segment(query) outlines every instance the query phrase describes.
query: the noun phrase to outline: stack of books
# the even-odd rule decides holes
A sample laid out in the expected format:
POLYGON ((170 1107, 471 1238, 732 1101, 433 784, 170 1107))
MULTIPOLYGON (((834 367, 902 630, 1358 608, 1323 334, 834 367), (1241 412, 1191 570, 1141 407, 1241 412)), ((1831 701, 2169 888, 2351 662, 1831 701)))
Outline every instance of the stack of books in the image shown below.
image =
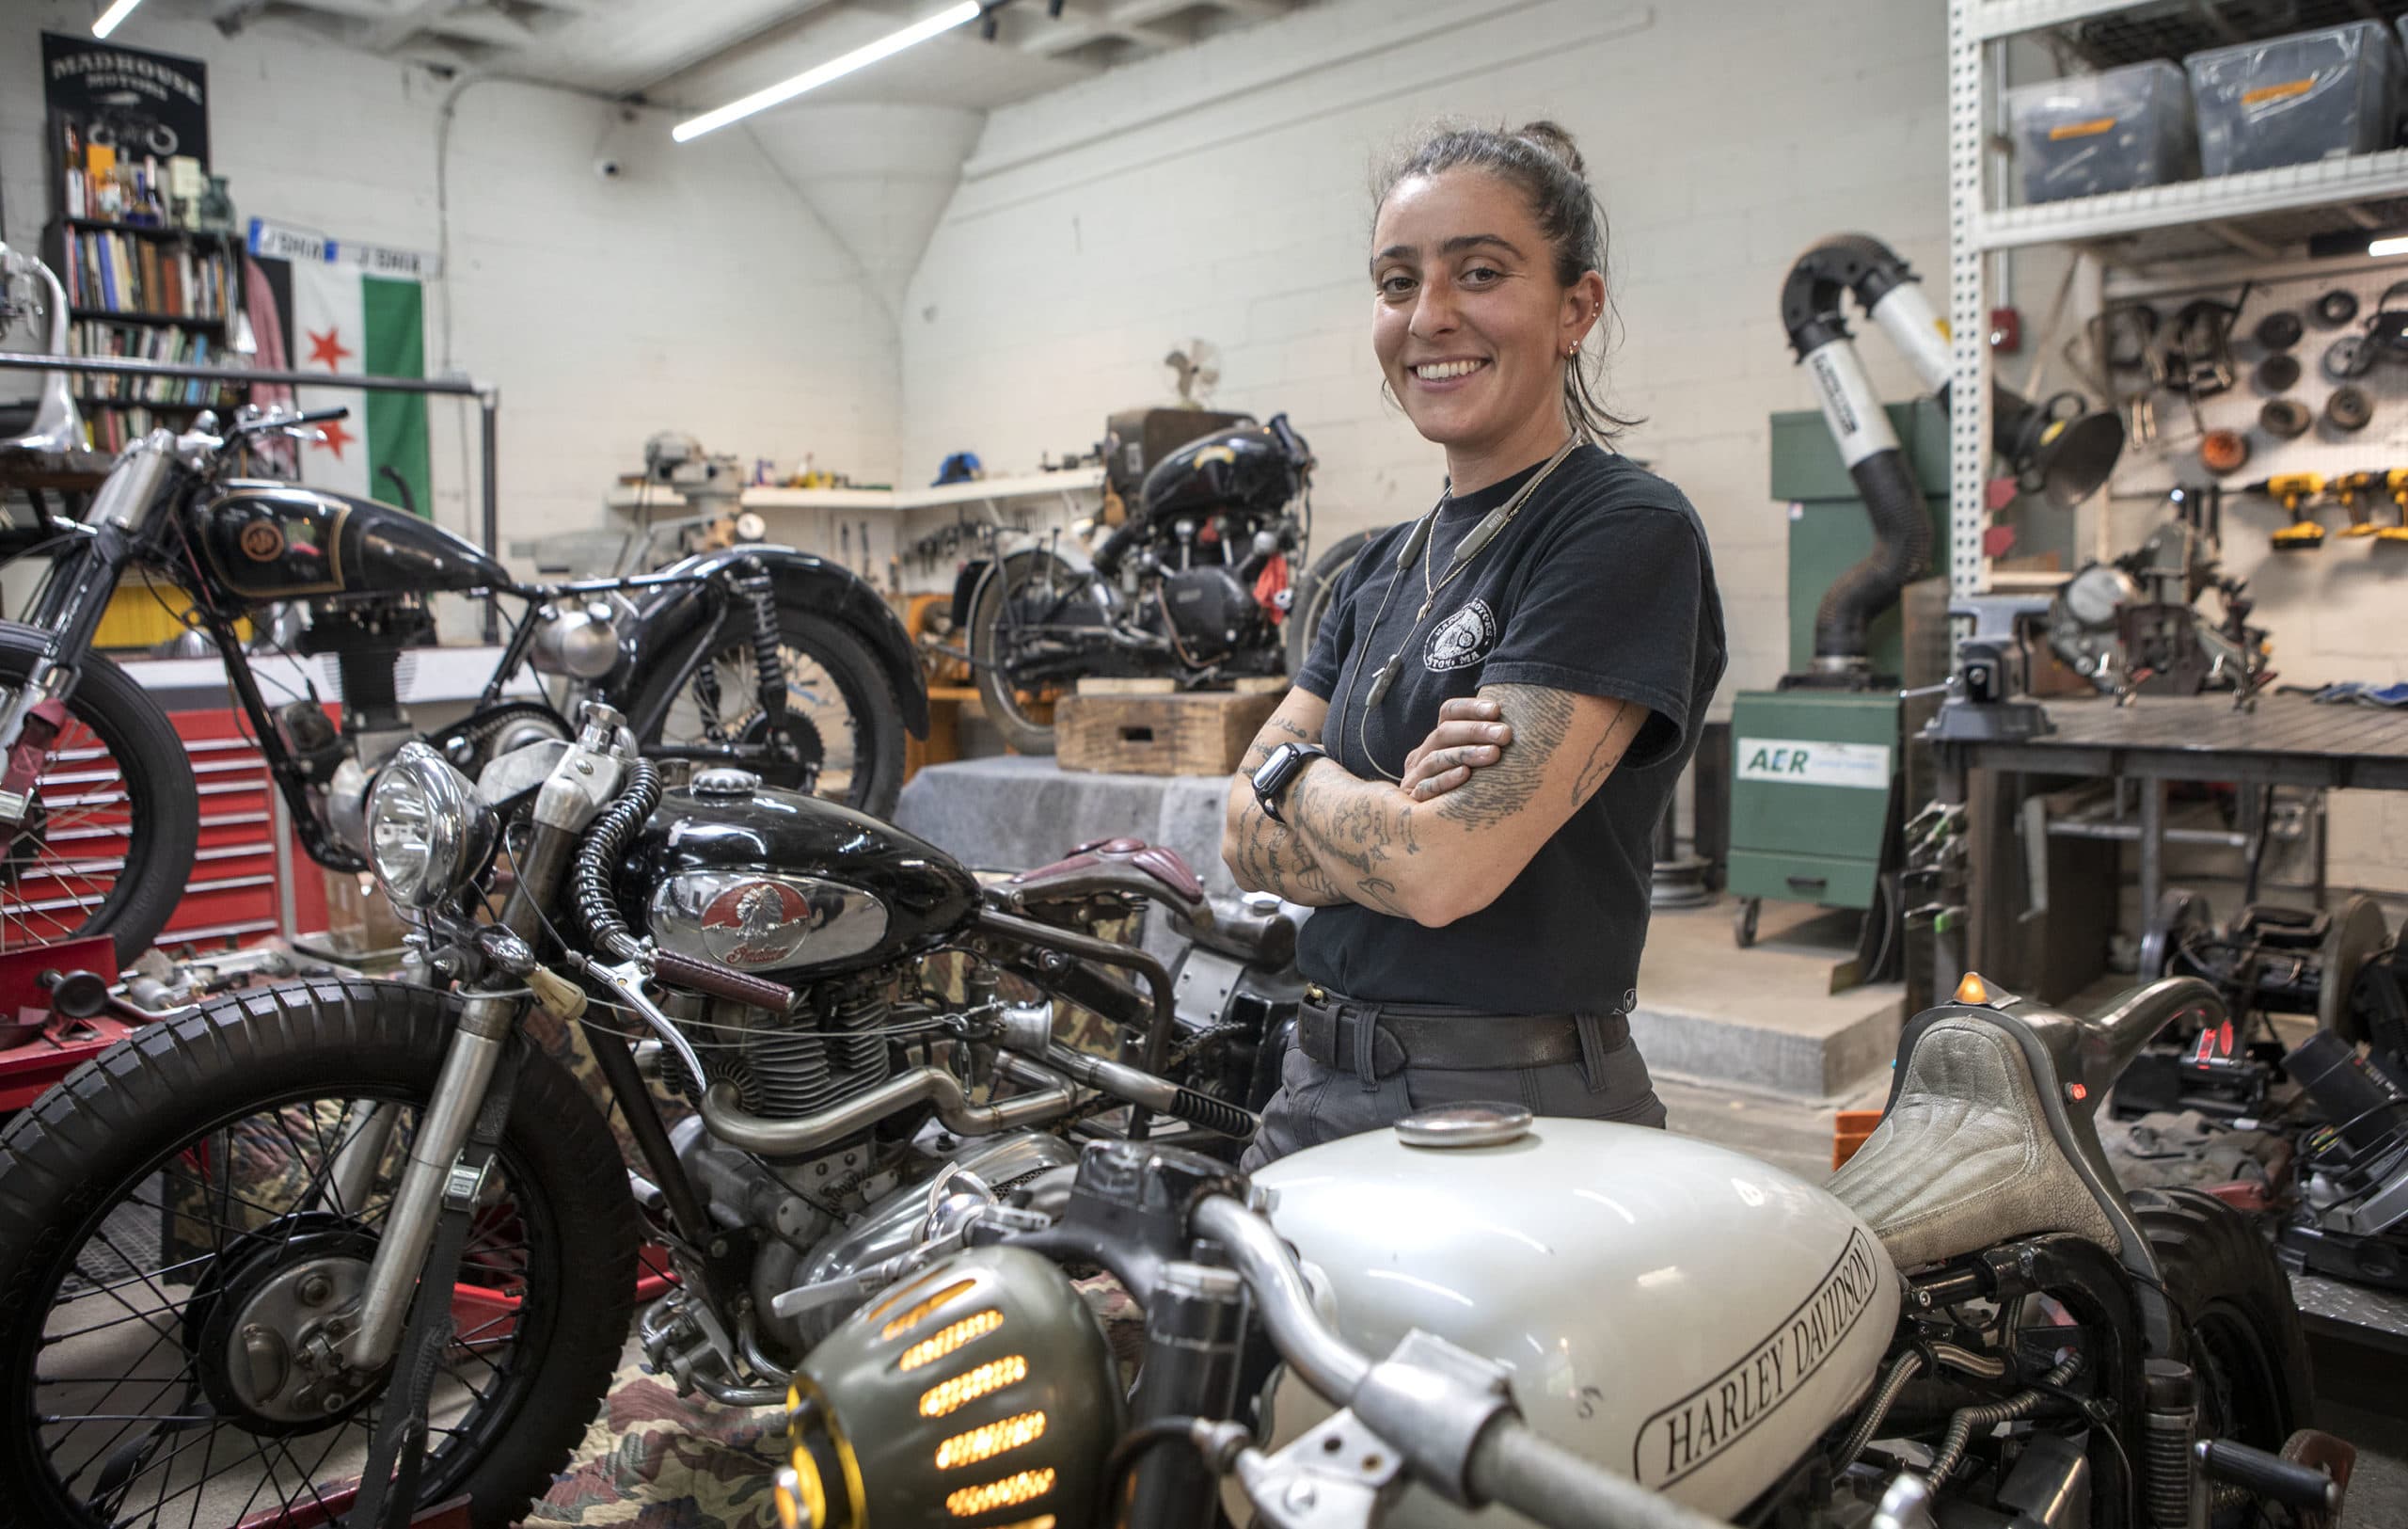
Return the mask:
POLYGON ((67 284, 71 308, 217 321, 229 316, 234 276, 230 254, 119 231, 71 228, 65 232, 66 266, 60 274, 67 284))

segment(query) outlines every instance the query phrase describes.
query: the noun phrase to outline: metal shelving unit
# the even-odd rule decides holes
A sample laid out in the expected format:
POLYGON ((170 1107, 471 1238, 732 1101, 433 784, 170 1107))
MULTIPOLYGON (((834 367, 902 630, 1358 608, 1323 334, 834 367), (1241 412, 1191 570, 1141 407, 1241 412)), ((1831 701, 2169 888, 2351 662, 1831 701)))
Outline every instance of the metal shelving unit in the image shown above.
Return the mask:
POLYGON ((2069 69, 2102 69, 2150 57, 2180 58, 2185 53, 2347 21, 2395 18, 2408 10, 2399 0, 1949 0, 1949 112, 1951 397, 1951 586, 1956 596, 1981 593, 1989 581, 1981 549, 1991 454, 1988 255, 2045 244, 2074 244, 2103 265, 2146 265, 2235 255, 2271 262, 2291 253, 2316 233, 2408 226, 2408 148, 2058 202, 2009 207, 1989 175, 1999 68, 2010 39, 2035 37, 2069 69))

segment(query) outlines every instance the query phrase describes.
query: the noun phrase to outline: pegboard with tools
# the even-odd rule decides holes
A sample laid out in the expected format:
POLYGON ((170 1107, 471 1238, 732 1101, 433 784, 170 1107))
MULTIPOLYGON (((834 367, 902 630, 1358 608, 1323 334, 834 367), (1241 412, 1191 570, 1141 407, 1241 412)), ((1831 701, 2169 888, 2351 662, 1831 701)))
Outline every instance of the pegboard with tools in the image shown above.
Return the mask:
POLYGON ((2226 503, 2225 536, 2262 534, 2273 550, 2311 553, 2357 547, 2408 570, 2408 263, 2386 263, 2163 288, 2129 287, 2112 293, 2065 352, 2091 388, 2115 402, 2126 422, 2128 445, 2109 486, 2112 497, 2125 502, 2160 499, 2178 485, 2220 485, 2226 503))

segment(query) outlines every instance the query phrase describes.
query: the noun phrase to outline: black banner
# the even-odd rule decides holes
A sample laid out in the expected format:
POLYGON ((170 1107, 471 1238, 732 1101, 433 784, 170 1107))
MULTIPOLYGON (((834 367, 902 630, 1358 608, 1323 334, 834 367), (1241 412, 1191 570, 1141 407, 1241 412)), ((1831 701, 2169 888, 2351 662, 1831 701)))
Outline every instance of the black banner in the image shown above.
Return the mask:
POLYGON ((41 37, 46 106, 74 120, 86 141, 114 147, 120 156, 137 162, 149 156, 162 162, 178 155, 193 157, 206 169, 209 163, 206 66, 200 61, 121 47, 91 39, 45 33, 41 37))

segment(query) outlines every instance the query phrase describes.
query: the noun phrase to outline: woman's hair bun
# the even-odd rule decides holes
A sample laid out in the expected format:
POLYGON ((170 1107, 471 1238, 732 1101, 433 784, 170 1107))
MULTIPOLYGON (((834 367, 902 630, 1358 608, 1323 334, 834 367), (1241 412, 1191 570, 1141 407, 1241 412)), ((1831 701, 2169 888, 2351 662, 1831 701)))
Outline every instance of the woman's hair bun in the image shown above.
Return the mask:
POLYGON ((1549 119, 1536 119, 1516 130, 1515 136, 1536 144, 1560 162, 1576 175, 1585 177, 1585 164, 1571 134, 1560 125, 1549 119))

